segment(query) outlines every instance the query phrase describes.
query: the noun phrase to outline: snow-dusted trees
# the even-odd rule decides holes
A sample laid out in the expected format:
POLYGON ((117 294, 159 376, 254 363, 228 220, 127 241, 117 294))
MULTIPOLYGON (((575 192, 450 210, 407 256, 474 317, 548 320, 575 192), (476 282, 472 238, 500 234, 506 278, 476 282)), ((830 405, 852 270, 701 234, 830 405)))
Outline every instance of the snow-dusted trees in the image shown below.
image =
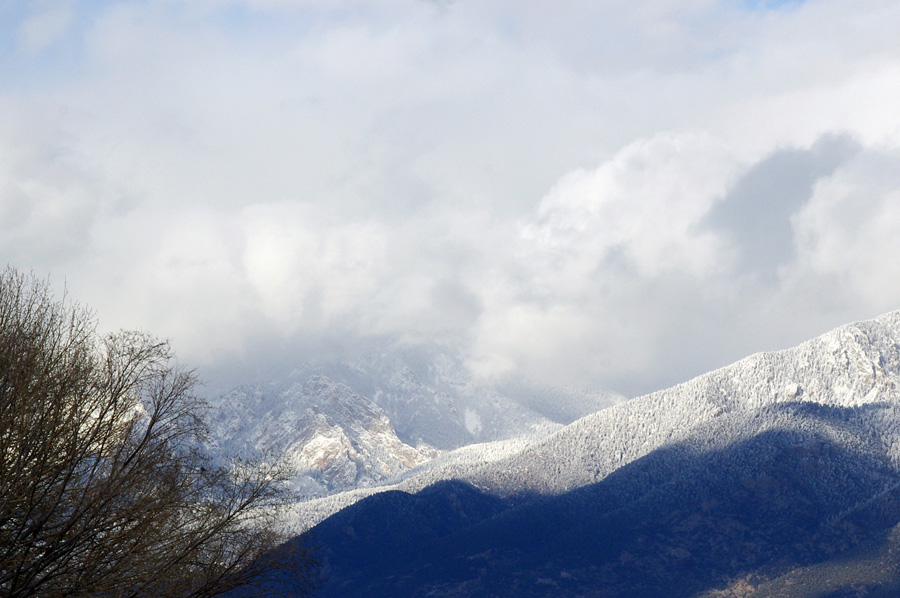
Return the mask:
POLYGON ((0 275, 0 597, 37 596, 174 597, 211 596, 246 584, 287 555, 272 551, 282 540, 273 530, 274 505, 280 500, 280 470, 247 465, 216 466, 200 450, 206 429, 202 419, 203 404, 193 392, 195 377, 175 363, 169 345, 143 333, 121 333, 105 337, 97 335, 91 315, 80 307, 53 298, 46 283, 8 269, 0 275))

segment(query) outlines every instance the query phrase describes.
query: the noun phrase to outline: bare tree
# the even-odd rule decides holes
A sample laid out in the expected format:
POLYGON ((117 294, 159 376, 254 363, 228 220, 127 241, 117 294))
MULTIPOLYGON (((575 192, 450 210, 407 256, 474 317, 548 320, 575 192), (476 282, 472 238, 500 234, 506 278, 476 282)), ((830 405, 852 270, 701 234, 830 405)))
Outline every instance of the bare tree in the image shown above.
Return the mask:
POLYGON ((56 301, 46 283, 8 268, 0 276, 0 596, 205 597, 250 584, 264 571, 286 565, 301 566, 300 574, 293 574, 294 594, 302 593, 308 557, 274 550, 285 539, 275 532, 275 509, 283 499, 281 483, 286 472, 277 466, 237 462, 224 466, 212 462, 201 450, 207 429, 202 418, 206 406, 193 392, 196 382, 193 373, 178 366, 168 344, 143 333, 124 332, 103 337, 97 334, 91 313, 65 300, 56 301))

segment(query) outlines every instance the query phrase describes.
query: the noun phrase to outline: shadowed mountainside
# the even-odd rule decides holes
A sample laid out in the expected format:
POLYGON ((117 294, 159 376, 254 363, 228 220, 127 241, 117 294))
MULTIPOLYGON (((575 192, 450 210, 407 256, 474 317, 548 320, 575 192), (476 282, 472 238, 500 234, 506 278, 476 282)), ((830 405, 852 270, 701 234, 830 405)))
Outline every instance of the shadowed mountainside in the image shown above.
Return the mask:
POLYGON ((894 526, 900 525, 900 311, 869 321, 844 326, 787 351, 758 354, 685 383, 589 415, 551 435, 530 441, 493 459, 488 445, 459 459, 452 452, 411 471, 390 490, 350 504, 363 496, 336 497, 307 537, 318 547, 324 580, 320 596, 541 596, 668 597, 713 596, 770 598, 796 583, 808 596, 885 595, 898 580, 894 526))
POLYGON ((557 496, 492 497, 463 482, 443 482, 413 495, 395 491, 368 497, 315 527, 308 540, 318 546, 325 583, 319 596, 690 596, 727 585, 749 575, 771 577, 833 558, 836 554, 879 539, 900 521, 900 477, 876 437, 857 425, 875 414, 896 416, 892 407, 883 405, 842 408, 790 403, 760 409, 759 419, 780 418, 784 423, 722 449, 698 452, 687 443, 664 447, 619 469, 601 481, 557 496))

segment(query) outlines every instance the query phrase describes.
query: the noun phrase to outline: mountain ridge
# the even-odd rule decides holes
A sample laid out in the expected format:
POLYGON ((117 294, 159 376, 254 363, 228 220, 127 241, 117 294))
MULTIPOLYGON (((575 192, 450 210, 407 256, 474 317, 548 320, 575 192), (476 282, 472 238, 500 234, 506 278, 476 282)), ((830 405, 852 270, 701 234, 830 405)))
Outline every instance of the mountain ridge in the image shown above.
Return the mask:
MULTIPOLYGON (((369 514, 366 499, 344 509, 313 528, 312 533, 327 551, 325 560, 341 589, 326 583, 323 597, 351 590, 369 595, 520 596, 664 596, 727 590, 740 580, 756 579, 751 590, 767 580, 821 562, 883 536, 900 521, 900 314, 891 312, 872 320, 847 324, 790 349, 754 355, 675 386, 596 412, 487 464, 453 462, 453 452, 408 473, 398 487, 409 496, 440 496, 442 471, 472 490, 458 495, 463 513, 468 501, 500 500, 501 510, 418 547, 417 557, 396 560, 405 564, 378 571, 367 570, 360 562, 342 561, 342 518, 351 517, 364 526, 369 514), (665 581, 677 579, 684 589, 673 594, 665 581)), ((402 537, 406 532, 402 526, 393 531, 402 537)))
POLYGON ((238 387, 216 399, 211 423, 215 440, 210 447, 214 453, 270 457, 283 454, 297 471, 290 484, 299 499, 311 499, 336 493, 383 485, 451 449, 467 445, 476 440, 493 441, 548 433, 564 425, 541 414, 540 410, 564 419, 619 399, 615 395, 549 388, 523 382, 495 387, 478 385, 464 370, 459 357, 433 347, 388 347, 359 354, 352 361, 308 362, 295 368, 286 376, 266 383, 238 387), (559 400, 560 408, 547 405, 548 400, 559 400))

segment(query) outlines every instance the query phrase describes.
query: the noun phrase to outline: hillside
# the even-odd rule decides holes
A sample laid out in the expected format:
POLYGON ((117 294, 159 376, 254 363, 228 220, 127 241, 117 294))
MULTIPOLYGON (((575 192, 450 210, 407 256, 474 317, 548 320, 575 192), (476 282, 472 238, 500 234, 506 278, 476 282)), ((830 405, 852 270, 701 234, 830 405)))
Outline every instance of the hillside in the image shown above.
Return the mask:
MULTIPOLYGON (((600 411, 488 463, 441 458, 419 473, 413 469, 397 491, 368 497, 323 521, 311 531, 312 541, 320 547, 327 582, 320 595, 478 596, 692 596, 711 591, 735 591, 741 582, 759 588, 763 582, 832 562, 841 554, 879 544, 900 521, 900 312, 843 327, 790 350, 756 355, 675 387, 600 411), (443 477, 460 479, 426 487, 443 477), (389 522, 382 517, 386 509, 396 514, 389 522)), ((890 581, 885 576, 870 579, 873 593, 890 581)))
POLYGON ((427 446, 413 447, 401 442, 385 412, 370 400, 323 376, 312 376, 305 379, 292 379, 263 386, 239 388, 221 398, 212 423, 217 443, 215 450, 225 454, 248 456, 284 455, 296 473, 291 484, 297 496, 312 497, 352 488, 376 485, 429 460, 438 452, 427 446))
MULTIPOLYGON (((504 439, 523 447, 521 439, 545 436, 580 416, 622 399, 615 394, 544 387, 523 381, 509 381, 497 386, 481 386, 469 378, 459 358, 433 347, 391 347, 374 348, 351 360, 304 363, 285 376, 266 383, 239 387, 213 400, 213 452, 217 454, 285 455, 298 473, 291 482, 297 497, 302 500, 387 484, 450 449, 504 439)), ((448 459, 455 462, 464 451, 448 459)))
POLYGON ((487 384, 471 378, 459 353, 437 346, 388 343, 361 349, 358 355, 340 359, 307 362, 297 367, 287 378, 298 381, 317 374, 344 385, 378 405, 389 417, 399 438, 413 446, 424 443, 442 450, 450 450, 471 444, 505 439, 547 428, 555 428, 623 400, 621 396, 607 392, 589 392, 573 389, 548 387, 523 380, 508 380, 498 384, 487 384))

